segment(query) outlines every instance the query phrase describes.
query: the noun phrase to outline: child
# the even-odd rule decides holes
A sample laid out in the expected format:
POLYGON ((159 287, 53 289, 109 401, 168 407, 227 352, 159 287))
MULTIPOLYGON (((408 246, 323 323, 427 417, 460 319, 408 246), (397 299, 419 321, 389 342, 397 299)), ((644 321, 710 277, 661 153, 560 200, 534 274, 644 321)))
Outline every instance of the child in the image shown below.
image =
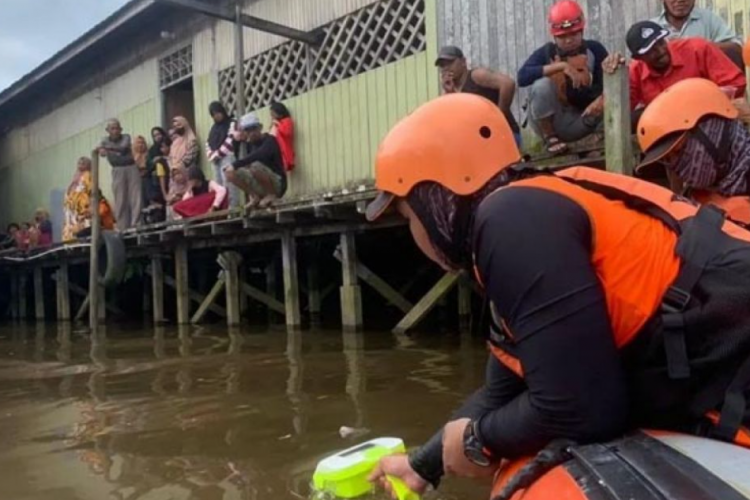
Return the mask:
POLYGON ((282 155, 285 171, 290 172, 294 169, 296 164, 294 144, 294 124, 288 109, 284 104, 277 102, 273 102, 270 106, 270 112, 273 122, 271 134, 275 136, 279 145, 282 155))

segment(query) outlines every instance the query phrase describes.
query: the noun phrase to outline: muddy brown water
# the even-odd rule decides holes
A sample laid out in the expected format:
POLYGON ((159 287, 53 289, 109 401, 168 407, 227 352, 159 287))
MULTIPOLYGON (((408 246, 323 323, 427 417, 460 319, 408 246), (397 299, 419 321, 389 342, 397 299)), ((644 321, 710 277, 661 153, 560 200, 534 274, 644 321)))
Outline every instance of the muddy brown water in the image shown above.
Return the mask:
MULTIPOLYGON (((308 499, 311 476, 317 462, 326 455, 374 437, 398 436, 412 446, 428 438, 446 419, 459 402, 481 384, 486 352, 480 340, 464 335, 421 335, 411 340, 377 332, 354 334, 322 331, 288 334, 283 330, 260 333, 222 328, 191 328, 121 329, 110 327, 94 342, 83 329, 54 325, 0 326, 0 499, 69 500, 201 500, 308 499), (343 425, 360 430, 356 436, 343 439, 338 432, 343 425)), ((488 499, 489 485, 449 479, 429 499, 488 499)))

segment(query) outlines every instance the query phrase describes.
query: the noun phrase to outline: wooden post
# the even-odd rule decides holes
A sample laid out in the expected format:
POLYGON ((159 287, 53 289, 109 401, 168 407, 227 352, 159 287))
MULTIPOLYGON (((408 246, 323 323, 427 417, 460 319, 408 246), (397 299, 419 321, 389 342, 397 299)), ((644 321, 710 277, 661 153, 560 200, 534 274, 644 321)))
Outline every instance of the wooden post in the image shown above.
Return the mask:
POLYGON ((35 319, 38 321, 44 321, 45 317, 43 270, 41 266, 36 266, 33 271, 34 290, 35 308, 35 319))
POLYGON ((151 260, 152 295, 153 305, 153 319, 155 324, 159 324, 165 322, 164 311, 164 275, 162 259, 158 256, 153 256, 151 260))
MULTIPOLYGON (((275 255, 266 268, 265 272, 266 274, 266 294, 275 299, 279 298, 278 297, 277 268, 277 259, 275 255)), ((275 324, 277 316, 273 309, 269 307, 268 312, 268 321, 269 325, 275 324)))
POLYGON ((286 323, 288 328, 293 330, 301 326, 301 316, 299 292, 296 239, 291 232, 285 232, 282 236, 282 253, 286 318, 286 323))
POLYGON ((179 243, 175 250, 175 271, 176 289, 177 321, 178 324, 188 324, 190 320, 189 278, 188 277, 188 251, 186 243, 179 243))
POLYGON ((227 326, 235 326, 241 324, 241 308, 240 291, 241 287, 239 269, 242 259, 241 255, 236 252, 225 252, 220 255, 219 259, 219 263, 225 273, 226 281, 226 294, 227 326))
POLYGON ((340 240, 342 259, 343 284, 340 291, 341 300, 342 322, 343 329, 352 330, 360 329, 363 324, 363 318, 361 288, 358 284, 357 270, 356 240, 353 233, 349 232, 341 233, 340 240))
POLYGON ((57 272, 57 302, 58 306, 57 313, 59 321, 64 322, 70 321, 71 317, 71 311, 69 285, 69 269, 67 263, 62 263, 57 272))
POLYGON ((470 322, 470 320, 472 313, 472 291, 471 286, 466 277, 464 277, 459 280, 458 289, 458 313, 461 330, 464 331, 470 322))
MULTIPOLYGON (((92 230, 90 248, 89 292, 89 326, 93 335, 97 334, 100 317, 100 313, 103 307, 100 307, 100 294, 102 289, 99 285, 99 275, 98 254, 100 239, 100 216, 98 208, 100 203, 99 176, 99 153, 95 149, 92 153, 91 177, 92 179, 90 207, 92 207, 91 214, 91 226, 92 230)), ((101 302, 105 301, 102 297, 101 302)))
POLYGON ((397 333, 404 333, 417 325, 454 286, 460 277, 460 273, 446 273, 441 279, 414 307, 401 321, 393 331, 397 333))
POLYGON ((321 319, 322 303, 322 299, 319 276, 319 268, 315 259, 309 263, 307 270, 308 304, 311 321, 314 324, 319 324, 321 319))
POLYGON ((21 274, 19 276, 18 289, 19 299, 18 301, 19 319, 23 320, 27 319, 28 312, 27 301, 27 283, 28 277, 26 271, 22 270, 21 274))
POLYGON ((10 276, 10 298, 11 302, 10 315, 12 320, 18 320, 20 316, 19 303, 19 281, 17 272, 12 272, 10 276))
MULTIPOLYGON (((242 6, 243 2, 240 0, 236 0, 235 5, 235 16, 234 35, 235 51, 234 55, 235 59, 236 88, 236 111, 235 116, 239 119, 244 115, 246 107, 245 94, 244 65, 244 29, 242 21, 242 6)), ((244 156, 244 151, 246 147, 241 141, 241 156, 244 156)))

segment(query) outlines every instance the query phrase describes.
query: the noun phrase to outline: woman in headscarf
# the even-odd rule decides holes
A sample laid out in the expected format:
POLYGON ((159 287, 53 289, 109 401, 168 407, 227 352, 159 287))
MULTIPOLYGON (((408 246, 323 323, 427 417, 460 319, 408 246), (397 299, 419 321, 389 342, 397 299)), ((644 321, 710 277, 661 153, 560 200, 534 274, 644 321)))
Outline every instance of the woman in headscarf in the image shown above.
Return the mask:
POLYGON ((132 152, 134 160, 141 178, 141 188, 142 206, 144 207, 148 205, 148 182, 147 175, 148 145, 145 138, 140 135, 134 137, 132 148, 132 152))
POLYGON ((234 185, 225 180, 224 168, 232 164, 236 159, 234 138, 236 125, 234 118, 229 114, 223 104, 217 100, 209 104, 209 112, 214 122, 210 131, 206 147, 207 157, 213 168, 213 179, 219 184, 228 188, 229 192, 229 204, 231 208, 239 207, 241 202, 241 191, 234 185))
POLYGON ((192 167, 197 165, 199 150, 196 136, 187 119, 181 116, 178 116, 173 119, 172 126, 174 133, 171 137, 172 141, 169 160, 170 168, 174 169, 181 167, 187 170, 192 167))
POLYGON ((290 173, 295 167, 296 163, 296 159, 294 143, 294 123, 288 108, 283 104, 279 102, 273 102, 270 106, 270 113, 273 121, 273 125, 270 133, 275 136, 279 145, 282 155, 285 171, 290 173))
MULTIPOLYGON (((64 223, 62 237, 64 242, 75 240, 77 236, 82 236, 90 230, 91 224, 91 209, 90 205, 92 192, 91 161, 89 157, 82 157, 78 160, 76 172, 66 192, 64 203, 64 223)), ((111 231, 114 227, 115 221, 109 204, 102 194, 100 198, 99 210, 102 228, 111 231)))
POLYGON ((739 110, 722 89, 712 82, 704 79, 688 79, 675 84, 655 99, 645 110, 638 123, 637 132, 641 147, 645 154, 643 162, 635 170, 642 174, 648 166, 661 165, 665 167, 673 190, 678 194, 689 197, 702 204, 708 203, 718 206, 735 222, 750 227, 750 133, 743 122, 739 120, 739 110))
POLYGON ((39 208, 35 211, 34 218, 34 224, 37 231, 38 231, 37 246, 42 247, 51 245, 53 240, 53 230, 49 212, 43 208, 39 208))
POLYGON ((146 206, 143 215, 143 221, 148 224, 164 221, 167 195, 169 183, 169 177, 168 158, 171 141, 166 132, 160 127, 155 127, 150 131, 153 142, 148 151, 146 163, 146 175, 144 179, 146 186, 144 202, 146 206))

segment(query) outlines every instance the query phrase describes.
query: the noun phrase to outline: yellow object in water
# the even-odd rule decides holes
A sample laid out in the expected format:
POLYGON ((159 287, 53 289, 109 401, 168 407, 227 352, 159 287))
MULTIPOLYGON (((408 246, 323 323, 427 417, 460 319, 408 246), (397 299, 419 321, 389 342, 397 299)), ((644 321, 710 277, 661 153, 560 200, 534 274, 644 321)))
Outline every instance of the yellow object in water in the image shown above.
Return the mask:
MULTIPOLYGON (((367 479, 382 458, 393 454, 402 453, 406 451, 403 441, 397 438, 378 438, 342 451, 319 462, 313 476, 313 483, 316 490, 333 495, 338 498, 347 499, 355 498, 373 492, 373 486, 367 479)), ((419 500, 420 496, 411 491, 399 478, 387 476, 399 500, 419 500)))

